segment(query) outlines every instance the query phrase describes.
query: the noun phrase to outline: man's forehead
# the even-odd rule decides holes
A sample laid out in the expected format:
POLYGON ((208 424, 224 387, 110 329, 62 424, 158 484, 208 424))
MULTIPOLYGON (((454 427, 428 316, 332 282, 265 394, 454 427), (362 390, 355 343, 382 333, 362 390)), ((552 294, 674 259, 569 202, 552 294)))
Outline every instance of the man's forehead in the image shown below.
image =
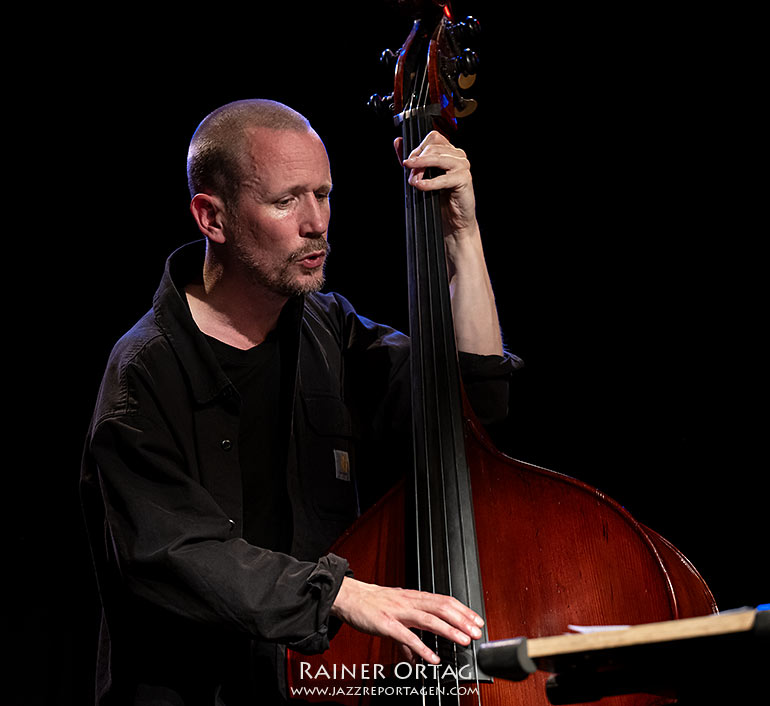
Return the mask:
POLYGON ((300 156, 304 154, 310 157, 317 157, 321 155, 326 159, 326 150, 319 136, 312 130, 303 131, 299 130, 277 129, 262 127, 250 127, 245 130, 247 150, 257 159, 262 155, 269 156, 280 154, 296 153, 300 156))
POLYGON ((278 130, 269 128, 256 127, 247 129, 247 159, 253 169, 252 176, 259 183, 296 179, 316 181, 322 177, 330 181, 328 158, 322 140, 312 131, 278 130))

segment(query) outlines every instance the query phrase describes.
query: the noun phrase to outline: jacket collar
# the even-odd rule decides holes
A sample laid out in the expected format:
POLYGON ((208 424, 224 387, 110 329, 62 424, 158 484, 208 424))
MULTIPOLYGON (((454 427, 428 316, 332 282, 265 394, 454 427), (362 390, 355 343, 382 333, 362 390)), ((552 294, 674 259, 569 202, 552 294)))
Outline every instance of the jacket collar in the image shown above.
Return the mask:
MULTIPOLYGON (((213 351, 193 320, 184 292, 185 286, 201 276, 205 254, 205 240, 199 240, 182 246, 172 253, 167 260, 161 281, 153 299, 153 311, 157 324, 166 337, 186 372, 196 403, 205 404, 220 396, 237 398, 237 392, 219 364, 213 351)), ((304 302, 301 296, 290 299, 281 315, 279 323, 281 339, 291 343, 283 349, 293 351, 295 361, 304 302)))

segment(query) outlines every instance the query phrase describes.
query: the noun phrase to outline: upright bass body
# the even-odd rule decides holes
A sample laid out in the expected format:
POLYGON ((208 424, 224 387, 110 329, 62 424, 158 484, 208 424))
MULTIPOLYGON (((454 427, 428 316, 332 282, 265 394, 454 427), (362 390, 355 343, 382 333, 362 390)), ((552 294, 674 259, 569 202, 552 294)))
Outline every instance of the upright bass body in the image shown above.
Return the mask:
MULTIPOLYGON (((562 634, 572 625, 626 625, 673 620, 707 614, 717 610, 710 590, 686 558, 662 537, 635 521, 618 503, 578 480, 510 458, 496 450, 465 400, 459 376, 437 192, 416 192, 405 182, 415 465, 413 475, 370 508, 330 549, 349 561, 357 579, 381 585, 414 588, 452 595, 486 617, 486 641, 516 637, 534 638, 562 634)), ((548 705, 543 673, 519 682, 488 678, 478 666, 475 645, 464 649, 424 635, 443 660, 441 666, 410 665, 392 642, 364 635, 344 625, 325 654, 312 657, 289 653, 289 686, 308 700, 352 704, 374 702, 414 702, 531 706, 548 705)), ((448 3, 428 1, 399 55, 394 108, 402 127, 406 155, 433 129, 449 127, 455 121, 456 87, 461 81, 446 75, 447 67, 474 65, 446 57, 457 50, 448 3)), ((607 698, 608 706, 648 706, 673 702, 666 694, 635 694, 607 698)))
MULTIPOLYGON (((717 611, 711 591, 692 565, 673 545, 636 521, 624 508, 593 487, 566 476, 507 457, 496 449, 470 412, 465 420, 466 452, 470 466, 479 561, 481 569, 486 622, 489 640, 557 635, 568 631, 570 625, 630 625, 692 617, 717 611)), ((547 674, 538 673, 521 682, 503 680, 459 681, 459 689, 436 686, 434 679, 414 679, 421 675, 388 640, 366 636, 344 625, 326 653, 312 657, 291 655, 292 683, 336 688, 334 700, 347 704, 367 703, 373 697, 415 696, 420 690, 432 697, 444 688, 442 703, 483 704, 487 706, 548 706, 545 685, 547 674), (304 662, 304 675, 313 679, 299 679, 304 662)), ((349 559, 358 579, 382 585, 405 586, 409 584, 407 515, 412 504, 408 485, 399 485, 368 511, 334 544, 333 551, 349 559)), ((664 694, 635 694, 605 698, 601 703, 610 706, 650 706, 675 702, 664 694)))

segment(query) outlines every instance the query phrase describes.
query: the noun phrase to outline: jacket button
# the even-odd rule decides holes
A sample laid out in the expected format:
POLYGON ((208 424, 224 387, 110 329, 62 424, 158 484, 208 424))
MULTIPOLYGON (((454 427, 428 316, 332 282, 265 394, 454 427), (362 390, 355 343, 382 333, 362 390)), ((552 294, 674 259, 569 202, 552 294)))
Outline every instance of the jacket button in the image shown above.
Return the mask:
POLYGON ((227 451, 231 450, 233 445, 231 440, 227 439, 223 439, 225 440, 222 440, 220 445, 223 450, 227 451))

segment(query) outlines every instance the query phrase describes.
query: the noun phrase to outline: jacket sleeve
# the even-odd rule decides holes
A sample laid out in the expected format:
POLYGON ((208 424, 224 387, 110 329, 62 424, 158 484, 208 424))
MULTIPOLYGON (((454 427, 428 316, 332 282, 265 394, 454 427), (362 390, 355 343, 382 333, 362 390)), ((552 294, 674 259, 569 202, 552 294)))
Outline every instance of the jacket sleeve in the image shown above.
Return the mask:
POLYGON ((161 413, 145 393, 140 413, 113 414, 102 419, 94 428, 88 443, 83 477, 86 520, 98 504, 98 531, 97 568, 100 554, 110 579, 132 595, 191 620, 212 625, 229 627, 259 638, 283 643, 299 651, 311 653, 327 649, 329 640, 329 611, 348 567, 347 562, 331 553, 316 562, 301 562, 289 556, 253 546, 233 534, 234 523, 205 488, 190 473, 182 446, 175 442, 173 426, 164 423, 161 413))
POLYGON ((460 371, 463 385, 472 409, 481 423, 487 425, 502 421, 507 417, 509 404, 509 383, 512 373, 523 366, 523 360, 506 351, 503 356, 489 355, 485 356, 462 352, 458 354, 460 371))
MULTIPOLYGON (((370 407, 381 404, 386 413, 403 420, 410 404, 409 340, 407 336, 389 327, 375 323, 357 314, 350 303, 343 296, 335 295, 344 319, 344 347, 354 354, 349 356, 356 387, 368 397, 370 407), (384 371, 385 375, 371 371, 384 371)), ((512 373, 523 365, 523 360, 505 350, 502 356, 473 354, 460 351, 458 355, 459 368, 464 388, 474 412, 484 425, 503 421, 508 414, 509 384, 512 373)))

